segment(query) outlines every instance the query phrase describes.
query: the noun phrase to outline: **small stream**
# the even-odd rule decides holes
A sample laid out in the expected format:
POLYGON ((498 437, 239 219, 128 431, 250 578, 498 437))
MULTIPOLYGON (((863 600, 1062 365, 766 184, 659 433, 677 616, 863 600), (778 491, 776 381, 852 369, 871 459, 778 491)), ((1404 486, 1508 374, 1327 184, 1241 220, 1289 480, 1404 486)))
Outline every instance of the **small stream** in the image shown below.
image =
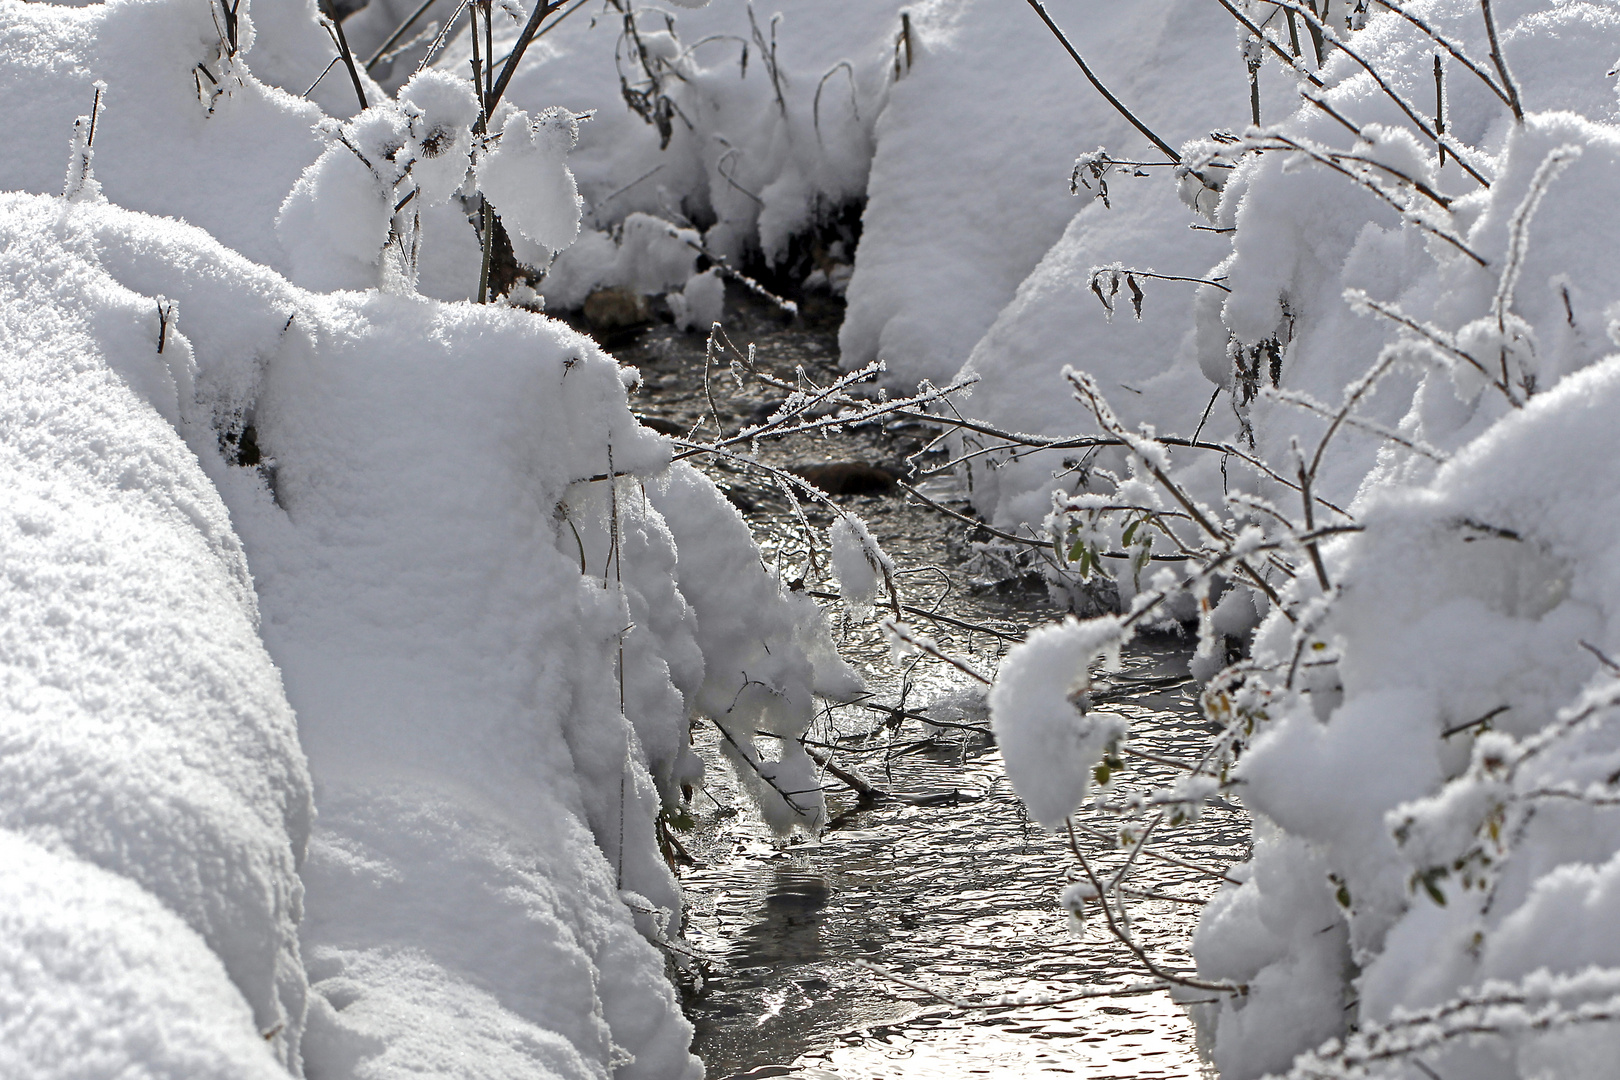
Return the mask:
MULTIPOLYGON (((712 727, 696 727, 693 738, 711 764, 708 790, 695 798, 697 829, 683 840, 697 861, 680 874, 688 899, 686 939, 711 962, 686 988, 686 1007, 710 1078, 802 1077, 808 1080, 1054 1075, 1135 1080, 1207 1077, 1187 1013, 1163 992, 1021 1008, 959 1009, 922 991, 875 977, 864 960, 961 1001, 1021 992, 1044 998, 1141 982, 1147 973, 1101 924, 1073 937, 1055 897, 1077 867, 1067 837, 1047 833, 1028 820, 989 737, 960 727, 929 729, 873 706, 899 703, 913 713, 969 684, 965 676, 937 661, 898 668, 875 626, 830 606, 841 649, 866 677, 874 697, 865 705, 826 708, 808 737, 871 785, 899 798, 864 806, 831 775, 825 777, 831 823, 820 838, 782 842, 753 814, 718 758, 712 727)), ((902 568, 906 602, 973 623, 980 631, 913 620, 947 650, 991 672, 1001 653, 1028 628, 1061 615, 1038 588, 972 582, 962 527, 893 493, 841 496, 902 568)), ((644 375, 636 410, 689 428, 713 406, 728 431, 769 413, 780 393, 717 376, 704 391, 704 339, 659 326, 605 342, 644 375)), ((1132 745, 1159 757, 1179 757, 1208 733, 1186 668, 1191 647, 1174 637, 1139 642, 1093 700, 1132 719, 1132 745)), ((1132 900, 1129 915, 1139 941, 1168 967, 1191 969, 1187 945, 1202 902, 1220 885, 1214 875, 1146 858, 1131 881, 1154 897, 1132 900)), ((820 383, 836 375, 838 308, 829 304, 788 326, 762 305, 732 303, 726 327, 736 343, 754 342, 761 363, 787 378, 799 364, 820 383)), ((923 430, 876 424, 824 438, 801 437, 763 448, 762 456, 780 468, 851 460, 892 467, 922 443, 923 430)), ((704 466, 749 518, 768 557, 802 558, 803 528, 769 480, 723 464, 704 466)), ((1217 870, 1247 857, 1248 821, 1237 807, 1223 807, 1175 830, 1163 846, 1184 863, 1217 870)), ((1120 864, 1108 818, 1092 813, 1076 839, 1099 871, 1120 864)), ((1133 758, 1115 788, 1143 790, 1169 782, 1172 770, 1133 758)), ((929 497, 966 507, 949 476, 927 482, 929 497)), ((988 722, 970 707, 947 714, 968 729, 988 722)), ((827 525, 829 514, 807 507, 812 525, 827 525)))

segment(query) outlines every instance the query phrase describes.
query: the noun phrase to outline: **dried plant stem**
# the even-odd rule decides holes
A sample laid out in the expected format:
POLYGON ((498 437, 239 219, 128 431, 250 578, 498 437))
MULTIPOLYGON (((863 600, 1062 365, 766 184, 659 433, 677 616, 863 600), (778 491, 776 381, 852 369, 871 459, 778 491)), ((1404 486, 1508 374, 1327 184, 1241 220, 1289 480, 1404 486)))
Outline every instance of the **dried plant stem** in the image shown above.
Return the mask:
MULTIPOLYGON (((1279 58, 1283 63, 1315 87, 1322 88, 1324 84, 1321 79, 1307 68, 1299 57, 1297 50, 1291 55, 1267 34, 1230 0, 1216 0, 1220 5, 1279 58)), ((1293 10, 1285 7, 1292 28, 1293 10)), ((1321 49, 1318 43, 1318 62, 1321 63, 1321 49)), ((1310 29, 1314 39, 1317 32, 1313 25, 1310 29)))
POLYGON ((1178 153, 1131 112, 1097 77, 1064 33, 1051 18, 1041 0, 1028 0, 1029 4, 1063 46, 1088 80, 1116 111, 1151 142, 1174 163, 1180 164, 1182 159, 1178 153))
POLYGON ((495 216, 493 207, 484 196, 480 196, 482 210, 481 214, 482 226, 482 252, 479 282, 475 301, 480 304, 487 303, 489 298, 489 287, 494 240, 495 216))
POLYGON ((438 0, 424 0, 421 4, 413 11, 375 51, 363 66, 368 73, 394 45, 403 38, 415 24, 432 6, 438 0))
POLYGON ((492 111, 499 103, 525 53, 539 31, 542 21, 562 4, 563 0, 531 0, 534 6, 532 11, 498 76, 490 87, 487 99, 487 108, 492 111))
POLYGON ((351 50, 348 44, 341 20, 337 16, 329 0, 322 0, 321 7, 327 29, 349 74, 362 111, 368 108, 368 102, 362 81, 351 50))

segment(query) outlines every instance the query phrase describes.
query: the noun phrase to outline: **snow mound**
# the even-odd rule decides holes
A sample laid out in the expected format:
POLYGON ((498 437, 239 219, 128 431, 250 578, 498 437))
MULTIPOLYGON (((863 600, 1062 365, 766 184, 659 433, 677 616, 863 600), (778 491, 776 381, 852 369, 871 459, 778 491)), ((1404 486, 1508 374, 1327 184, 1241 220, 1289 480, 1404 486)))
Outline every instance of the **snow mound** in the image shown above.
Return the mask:
POLYGON ((130 1075, 177 1080, 274 1080, 287 1076, 237 988, 197 933, 155 897, 129 880, 67 855, 55 854, 8 830, 0 828, 0 1074, 17 1077, 66 1078, 130 1075))
MULTIPOLYGON (((131 209, 181 218, 206 229, 228 246, 263 264, 285 268, 272 225, 279 205, 303 171, 325 148, 314 128, 323 115, 316 105, 252 77, 244 54, 255 45, 250 5, 242 4, 238 55, 222 57, 221 34, 210 3, 176 3, 171 0, 118 0, 81 7, 2 0, 0 14, 0 107, 7 117, 8 150, 0 157, 0 190, 60 194, 67 135, 75 117, 90 112, 96 79, 107 83, 105 109, 96 129, 96 176, 109 200, 131 209)), ((291 30, 306 14, 303 4, 266 4, 291 30)), ((330 56, 315 61, 310 82, 330 56)))
MULTIPOLYGON (((0 552, 0 789, 0 833, 26 837, 52 854, 18 854, 9 888, 62 898, 73 909, 19 931, 3 977, 23 996, 24 1014, 61 1015, 47 999, 74 971, 68 957, 33 952, 64 934, 71 955, 84 957, 91 938, 74 939, 67 929, 78 917, 104 939, 119 908, 136 920, 122 974, 86 969, 85 995, 100 978, 123 980, 129 998, 95 1005, 109 1046, 140 1053, 145 1006, 172 1023, 178 1002, 167 971, 219 1002, 227 997, 219 964, 235 984, 233 1011, 197 1020, 198 1048, 216 1046, 215 1070, 239 1051, 223 1033, 253 1023, 282 1062, 297 1071, 306 989, 296 933, 304 892, 297 874, 312 820, 309 774, 278 673, 258 636, 259 611, 244 554, 221 500, 179 433, 193 421, 194 354, 184 337, 171 329, 160 354, 160 303, 110 279, 97 265, 93 220, 108 211, 39 197, 0 195, 0 552), (113 875, 123 879, 105 910, 93 898, 113 875), (212 968, 197 965, 204 941, 217 957, 212 968), (34 983, 33 964, 52 972, 34 983)), ((41 1054, 29 1075, 52 1075, 83 1050, 63 1031, 57 1044, 42 1032, 26 1042, 41 1054)))
MULTIPOLYGON (((1124 221, 1112 222, 1101 206, 1077 208, 1068 183, 1077 155, 1103 144, 1122 160, 1164 160, 1094 89, 1033 11, 992 0, 942 0, 913 11, 914 63, 895 84, 875 127, 876 146, 841 346, 843 365, 853 368, 882 357, 894 382, 910 388, 924 377, 942 385, 955 374, 1077 212, 1085 208, 1065 243, 1069 249, 1118 242, 1166 210, 1162 201, 1115 210, 1124 221)), ((1236 52, 1209 43, 1231 41, 1231 20, 1216 4, 1186 0, 1140 5, 1068 0, 1047 6, 1106 85, 1172 145, 1241 121, 1247 115, 1247 82, 1236 52)), ((1007 355, 1006 333, 990 340, 972 368, 1020 387, 1038 365, 1045 373, 1118 350, 1098 313, 1082 310, 1067 278, 1090 264, 1037 274, 1017 303, 1024 309, 1043 306, 1060 290, 1068 324, 1007 355)), ((1130 195, 1139 183, 1125 168, 1111 179, 1110 191, 1130 195)), ((1185 237, 1185 212, 1161 227, 1176 241, 1185 237)), ((1067 250, 1056 257, 1065 268, 1077 258, 1067 250)), ((1161 365, 1156 340, 1144 355, 1161 365)), ((1016 390, 1007 391, 1002 407, 1011 412, 1016 390)), ((1040 392, 1019 399, 1049 400, 1040 392)), ((976 414, 993 417, 975 401, 976 414)))

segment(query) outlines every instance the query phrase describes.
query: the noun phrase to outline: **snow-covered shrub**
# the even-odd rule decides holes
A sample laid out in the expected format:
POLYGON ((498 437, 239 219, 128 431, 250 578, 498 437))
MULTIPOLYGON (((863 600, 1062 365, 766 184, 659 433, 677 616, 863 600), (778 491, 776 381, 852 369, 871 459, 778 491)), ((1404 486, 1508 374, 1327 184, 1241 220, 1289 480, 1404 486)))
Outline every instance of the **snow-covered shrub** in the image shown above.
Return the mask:
MULTIPOLYGON (((709 251, 737 266, 753 252, 774 263, 788 257, 795 238, 863 196, 873 148, 872 129, 895 77, 901 2, 789 0, 773 13, 737 0, 684 4, 685 11, 625 1, 595 11, 552 15, 505 92, 505 99, 532 115, 555 105, 589 117, 568 160, 583 201, 586 245, 593 233, 611 233, 632 214, 650 215, 695 234, 709 251)), ((478 277, 478 251, 463 213, 450 206, 424 213, 423 288, 446 299, 466 295, 478 277)), ((420 4, 377 0, 345 24, 352 44, 363 55, 383 44, 420 4)), ((574 280, 580 267, 559 267, 539 285, 552 309, 578 308, 589 290, 574 280)), ((463 16, 431 63, 456 74, 467 71, 473 52, 463 16)), ((377 68, 385 84, 399 85, 426 52, 426 43, 377 68)), ((495 56, 507 53, 523 24, 498 16, 493 24, 495 56)), ((444 22, 458 10, 454 0, 442 0, 423 14, 417 28, 444 22)), ((619 287, 605 277, 589 286, 619 287)), ((664 287, 678 291, 685 277, 664 287)))
MULTIPOLYGON (((1116 579, 1125 614, 1067 630, 1112 634, 1175 610, 1198 617, 1206 712, 1225 729, 1197 759, 1192 780, 1125 807, 1138 841, 1217 790, 1233 789, 1256 816, 1254 856, 1205 910, 1195 943, 1198 974, 1155 972, 1198 989, 1201 1016, 1222 1076, 1604 1076, 1616 1045, 1615 961, 1603 920, 1611 902, 1615 792, 1609 505, 1619 491, 1602 438, 1617 368, 1605 332, 1620 286, 1612 217, 1591 212, 1612 200, 1620 144, 1612 88, 1597 76, 1620 50, 1620 21, 1609 7, 1582 3, 1494 5, 1500 59, 1478 4, 1441 1, 1371 10, 1363 28, 1311 24, 1345 46, 1299 75, 1306 102, 1288 121, 1183 147, 1185 176, 1219 165, 1225 180, 1183 189, 1232 244, 1212 269, 1176 268, 1203 283, 1191 311, 1162 310, 1180 350, 1158 378, 1135 383, 1108 358, 1068 373, 1078 403, 1099 434, 978 474, 975 492, 1004 525, 1039 520, 1082 577, 1101 564, 1116 579), (1447 55, 1445 154, 1415 100, 1433 102, 1436 47, 1447 55), (1251 634, 1249 657, 1218 675, 1221 636, 1251 634), (1184 572, 1144 572, 1151 557, 1185 560, 1184 572)), ((1063 631, 1048 631, 1010 656, 992 702, 998 729, 1046 747, 1072 742, 1066 772, 1043 754, 1009 768, 1049 821, 1079 807, 1105 746, 1090 739, 1083 667, 1098 646, 1077 647, 1068 681, 1032 675, 1063 631), (1029 668, 1042 702, 1014 705, 1011 675, 1029 668)), ((1117 324, 1128 293, 1150 323, 1162 289, 1127 245, 1063 272, 1063 250, 1094 235, 1079 220, 982 345, 1038 342, 1092 286, 1117 324)), ((982 367, 1001 429, 1028 430, 1008 379, 1033 375, 1035 360, 1000 374, 982 367)), ((1269 39, 1286 55, 1288 37, 1272 19, 1269 39)))

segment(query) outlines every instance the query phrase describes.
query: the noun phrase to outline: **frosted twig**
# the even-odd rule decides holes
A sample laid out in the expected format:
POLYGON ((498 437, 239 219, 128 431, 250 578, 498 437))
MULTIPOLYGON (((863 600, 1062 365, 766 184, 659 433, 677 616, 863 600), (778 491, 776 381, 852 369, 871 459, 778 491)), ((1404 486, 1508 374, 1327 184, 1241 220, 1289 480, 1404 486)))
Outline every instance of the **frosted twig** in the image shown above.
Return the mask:
POLYGON ((1538 166, 1527 188, 1526 193, 1508 222, 1508 242, 1502 271, 1492 305, 1492 315, 1505 342, 1507 333, 1506 318, 1511 305, 1528 246, 1529 225, 1549 187, 1561 172, 1582 155, 1582 148, 1575 144, 1566 144, 1549 152, 1538 166))
MULTIPOLYGON (((1122 440, 1154 478, 1182 507, 1211 539, 1218 541, 1231 541, 1230 534, 1208 518, 1205 512, 1182 487, 1170 478, 1165 468, 1165 458, 1162 446, 1147 438, 1130 432, 1115 417, 1090 375, 1070 368, 1064 373, 1075 388, 1077 398, 1091 408, 1101 428, 1122 440)), ((1254 584, 1287 616, 1287 612, 1274 588, 1243 558, 1238 559, 1238 569, 1254 584)))
MULTIPOLYGON (((1255 23, 1229 0, 1216 0, 1220 5, 1250 32, 1251 36, 1258 40, 1269 49, 1287 66, 1302 78, 1317 87, 1325 86, 1321 78, 1304 66, 1299 57, 1297 49, 1292 53, 1284 49, 1266 33, 1263 28, 1255 23)), ((1293 12, 1288 10, 1291 30, 1293 12)), ((1316 35, 1316 28, 1312 27, 1312 33, 1316 35)))
POLYGON ((365 62, 364 69, 369 73, 372 68, 382 60, 392 47, 404 37, 415 24, 418 19, 428 11, 437 0, 423 0, 424 1, 406 17, 365 62))
POLYGON ((946 653, 930 639, 914 632, 903 624, 892 618, 885 618, 881 625, 886 634, 905 646, 948 664, 983 685, 988 686, 993 684, 993 680, 964 662, 946 653))
POLYGON ((1574 976, 1552 976, 1543 969, 1517 984, 1491 981, 1471 995, 1423 1010, 1397 1010, 1389 1021, 1377 1023, 1364 1020, 1360 1029, 1340 1040, 1336 1038, 1297 1059, 1287 1076, 1288 1080, 1329 1080, 1365 1076, 1369 1067, 1388 1062, 1411 1060, 1416 1054, 1435 1050, 1457 1041, 1542 1033, 1570 1026, 1620 1021, 1620 995, 1614 990, 1618 975, 1613 969, 1591 968, 1574 976), (1566 1004, 1565 998, 1588 999, 1566 1004))
MULTIPOLYGON (((525 53, 535 37, 543 19, 562 5, 563 0, 531 0, 533 9, 488 94, 487 109, 492 111, 501 99, 525 53)), ((490 68, 494 67, 494 57, 490 56, 490 68)))
MULTIPOLYGON (((711 722, 742 759, 746 762, 759 778, 772 788, 790 809, 801 818, 807 818, 812 815, 793 800, 792 795, 805 792, 787 792, 771 777, 763 771, 754 756, 747 751, 724 725, 711 718, 711 722)), ((744 672, 744 683, 738 692, 738 698, 749 685, 766 686, 756 680, 749 680, 744 672)))
POLYGON ((1300 139, 1295 139, 1278 132, 1270 132, 1257 144, 1257 148, 1266 148, 1263 144, 1265 140, 1273 141, 1280 147, 1297 151, 1350 179, 1379 198, 1400 213, 1404 220, 1445 242, 1483 268, 1488 265, 1487 260, 1476 252, 1459 236, 1432 224, 1393 197, 1380 185, 1342 164, 1330 153, 1300 139))
POLYGON ((1307 7, 1290 0, 1268 0, 1278 6, 1296 13, 1317 31, 1333 42, 1334 47, 1343 52, 1367 73, 1384 93, 1428 140, 1446 146, 1452 152, 1460 167, 1483 186, 1490 187, 1489 181, 1470 163, 1462 152, 1464 148, 1453 139, 1435 130, 1374 66, 1345 42, 1341 36, 1335 35, 1317 15, 1307 7))
POLYGON ((1269 388, 1266 395, 1279 401, 1299 407, 1326 419, 1335 420, 1344 425, 1368 432, 1438 463, 1448 460, 1448 455, 1424 442, 1408 438, 1388 427, 1360 416, 1346 414, 1342 418, 1322 404, 1299 392, 1269 388))
POLYGON ((1417 321, 1393 306, 1373 299, 1360 290, 1346 290, 1345 295, 1352 307, 1371 311, 1407 329, 1451 358, 1464 362, 1471 366, 1492 386, 1499 390, 1515 408, 1523 406, 1506 382, 1495 377, 1480 360, 1458 346, 1450 334, 1430 324, 1417 321))
POLYGON ((1523 124, 1524 115, 1518 87, 1511 74, 1500 48, 1491 0, 1481 0, 1482 13, 1491 50, 1490 55, 1499 75, 1511 109, 1517 122, 1523 124))
POLYGON ((1476 76, 1505 104, 1512 108, 1514 103, 1508 94, 1484 68, 1465 53, 1459 45, 1436 30, 1421 17, 1394 0, 1372 0, 1407 21, 1443 48, 1455 59, 1476 76))
POLYGON ((451 31, 459 20, 461 15, 469 6, 469 0, 459 0, 458 5, 446 21, 422 58, 414 72, 419 73, 430 64, 447 39, 451 31))

